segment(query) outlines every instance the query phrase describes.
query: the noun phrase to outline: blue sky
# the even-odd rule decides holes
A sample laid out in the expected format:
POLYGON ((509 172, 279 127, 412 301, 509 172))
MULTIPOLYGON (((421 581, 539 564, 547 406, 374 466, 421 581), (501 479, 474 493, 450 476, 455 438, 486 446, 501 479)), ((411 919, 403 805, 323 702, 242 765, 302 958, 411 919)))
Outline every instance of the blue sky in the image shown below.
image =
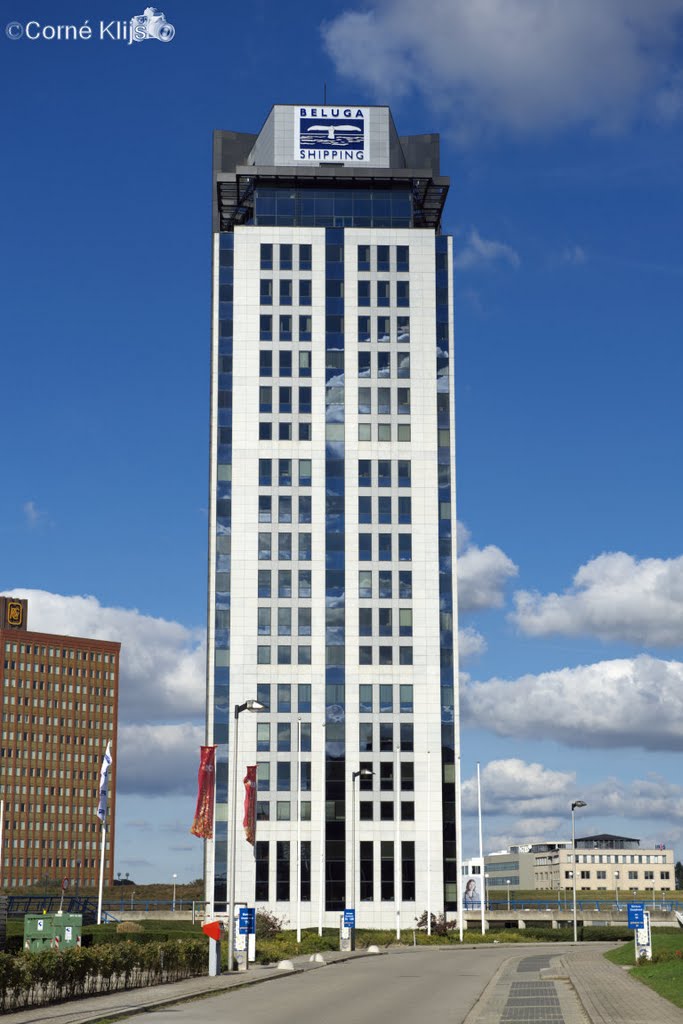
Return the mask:
POLYGON ((117 869, 140 881, 201 874, 200 844, 189 837, 203 701, 207 485, 211 130, 256 131, 273 103, 321 101, 324 83, 333 103, 390 103, 400 133, 440 131, 443 171, 452 181, 444 228, 455 237, 458 516, 461 522, 463 662, 465 854, 476 852, 471 780, 482 761, 487 849, 546 835, 567 836, 570 800, 583 797, 582 830, 616 832, 683 846, 683 554, 681 538, 682 208, 680 177, 683 113, 682 0, 576 0, 569 6, 534 0, 375 1, 365 5, 256 2, 237 10, 215 2, 161 8, 177 30, 173 41, 128 44, 98 37, 100 24, 142 13, 115 0, 89 4, 5 0, 2 23, 92 26, 90 40, 0 39, 3 86, 3 425, 0 591, 31 591, 31 626, 123 640, 117 869))

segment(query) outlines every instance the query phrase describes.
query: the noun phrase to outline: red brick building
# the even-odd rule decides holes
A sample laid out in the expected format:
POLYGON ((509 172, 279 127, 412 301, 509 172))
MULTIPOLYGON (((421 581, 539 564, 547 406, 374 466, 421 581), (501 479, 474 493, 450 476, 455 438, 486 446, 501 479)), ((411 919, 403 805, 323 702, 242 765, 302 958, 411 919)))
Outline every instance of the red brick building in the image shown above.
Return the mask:
POLYGON ((0 702, 2 706, 2 736, 0 746, 0 797, 4 802, 4 823, 1 856, 0 886, 8 889, 68 879, 81 887, 98 885, 100 856, 100 824, 97 816, 99 772, 107 742, 111 741, 114 758, 109 783, 108 827, 104 875, 105 885, 114 883, 115 783, 120 643, 28 631, 28 601, 0 596, 0 649, 3 659, 0 677, 0 702))

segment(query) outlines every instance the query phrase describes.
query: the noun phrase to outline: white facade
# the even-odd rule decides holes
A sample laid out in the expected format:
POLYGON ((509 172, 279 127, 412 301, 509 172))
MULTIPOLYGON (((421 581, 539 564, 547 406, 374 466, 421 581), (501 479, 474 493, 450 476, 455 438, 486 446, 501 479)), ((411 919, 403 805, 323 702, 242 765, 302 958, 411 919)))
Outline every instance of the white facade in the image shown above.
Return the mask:
MULTIPOLYGON (((360 927, 410 927, 424 910, 440 913, 456 897, 454 786, 459 739, 454 561, 455 524, 452 288, 447 284, 447 341, 437 347, 437 250, 442 282, 452 277, 451 244, 430 227, 324 227, 258 223, 258 205, 252 219, 214 237, 214 283, 208 693, 207 739, 217 745, 216 835, 206 850, 207 897, 221 910, 229 832, 237 821, 236 901, 267 908, 294 927, 337 927, 342 907, 355 907, 360 927), (245 843, 241 830, 244 767, 259 764, 256 848, 245 843), (239 718, 237 807, 231 805, 234 706, 258 697, 269 710, 239 718), (343 465, 340 505, 330 512, 331 473, 343 465), (331 269, 330 252, 343 252, 342 266, 331 269), (342 315, 342 342, 329 324, 342 315), (360 253, 369 255, 369 268, 360 270, 360 253), (330 583, 333 574, 344 586, 335 592, 330 583), (365 317, 372 337, 360 337, 365 317), (353 779, 361 768, 375 775, 353 779)), ((258 164, 274 146, 283 166, 292 152, 292 108, 275 107, 251 153, 258 164)), ((389 168, 390 116, 385 108, 372 108, 371 151, 389 168)))

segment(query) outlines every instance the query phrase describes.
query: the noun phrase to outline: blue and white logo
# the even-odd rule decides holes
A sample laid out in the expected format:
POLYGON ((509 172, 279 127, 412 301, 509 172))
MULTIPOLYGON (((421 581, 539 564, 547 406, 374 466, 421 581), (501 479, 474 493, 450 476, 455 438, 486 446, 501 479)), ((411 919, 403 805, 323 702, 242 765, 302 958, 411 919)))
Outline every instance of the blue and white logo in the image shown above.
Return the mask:
POLYGON ((369 151, 366 129, 368 118, 368 109, 353 107, 298 107, 296 113, 296 133, 295 160, 300 161, 349 163, 368 161, 369 151))

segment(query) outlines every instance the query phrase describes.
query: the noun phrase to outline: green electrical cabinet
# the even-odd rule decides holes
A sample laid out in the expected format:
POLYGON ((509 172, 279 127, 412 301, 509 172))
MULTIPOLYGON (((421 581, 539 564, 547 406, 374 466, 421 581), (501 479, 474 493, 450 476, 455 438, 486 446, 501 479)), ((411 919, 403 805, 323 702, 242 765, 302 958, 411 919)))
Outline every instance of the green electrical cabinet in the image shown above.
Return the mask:
POLYGON ((41 914, 29 914, 24 917, 24 949, 32 952, 47 949, 65 949, 81 945, 82 915, 63 913, 41 914))

